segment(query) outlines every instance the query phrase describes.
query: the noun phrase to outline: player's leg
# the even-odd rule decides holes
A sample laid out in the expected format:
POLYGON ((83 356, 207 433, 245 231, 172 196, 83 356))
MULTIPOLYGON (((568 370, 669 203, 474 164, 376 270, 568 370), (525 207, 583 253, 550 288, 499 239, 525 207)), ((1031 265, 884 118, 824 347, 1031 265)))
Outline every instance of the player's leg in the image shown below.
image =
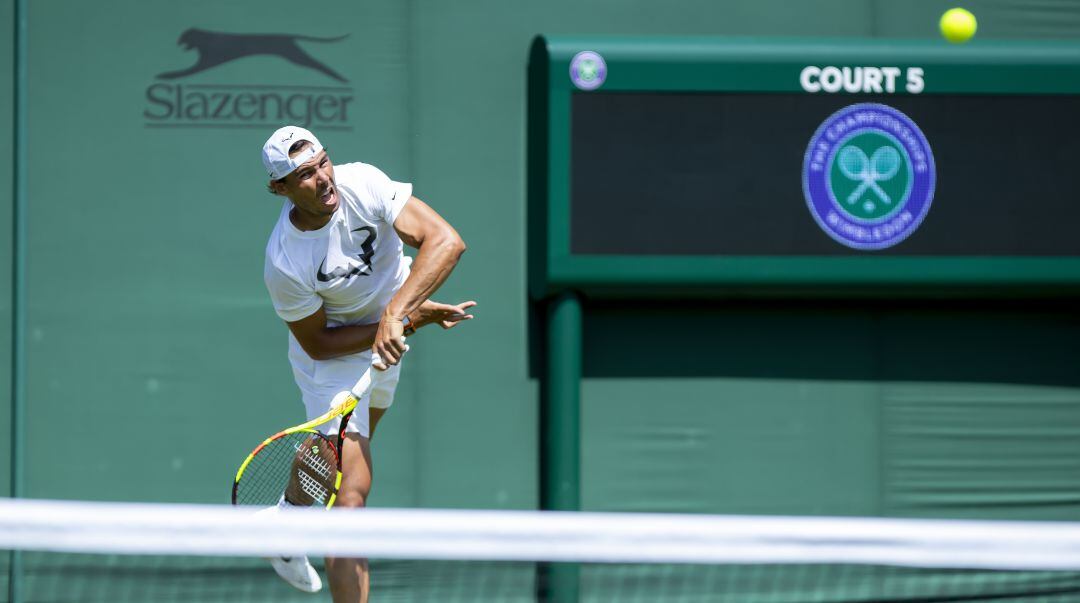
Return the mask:
POLYGON ((387 409, 383 408, 369 408, 369 423, 370 435, 369 439, 373 437, 376 426, 379 421, 385 413, 387 409))
MULTIPOLYGON (((319 592, 322 588, 322 582, 317 572, 311 565, 307 557, 302 556, 276 557, 267 558, 278 575, 292 586, 305 592, 319 592)), ((275 514, 288 505, 283 502, 277 505, 261 510, 257 514, 275 514)))
MULTIPOLYGON (((369 439, 351 431, 346 434, 342 447, 342 482, 335 508, 353 508, 364 507, 371 489, 372 469, 369 439)), ((366 559, 326 557, 327 576, 334 603, 366 603, 368 599, 369 587, 368 565, 366 559)))
MULTIPOLYGON (((370 357, 357 356, 351 363, 318 363, 312 360, 313 366, 307 370, 294 370, 294 375, 301 392, 308 420, 314 419, 329 410, 331 401, 338 392, 348 390, 355 382, 355 378, 370 366, 370 357), (320 375, 320 379, 315 379, 315 375, 320 375)), ((311 593, 322 588, 323 583, 305 555, 296 557, 270 559, 275 571, 284 579, 297 588, 311 593)), ((362 501, 366 501, 367 492, 370 488, 370 461, 362 462, 359 470, 351 469, 342 458, 343 482, 334 506, 345 506, 345 499, 356 499, 356 492, 360 492, 362 501), (355 479, 361 480, 360 486, 356 484, 355 479)), ((302 495, 302 486, 299 481, 295 467, 280 506, 287 506, 289 502, 305 506, 311 502, 302 495)), ((368 433, 367 421, 369 413, 361 406, 354 413, 348 425, 349 432, 356 436, 368 433)), ((341 420, 335 420, 320 427, 324 434, 336 444, 341 420)), ((366 565, 364 565, 363 588, 363 598, 343 599, 354 603, 366 599, 366 565)), ((351 450, 358 445, 346 440, 346 448, 351 450)), ((352 457, 365 458, 365 454, 351 454, 352 457)))
POLYGON ((325 506, 329 500, 329 496, 332 489, 333 471, 337 460, 333 450, 328 447, 329 441, 311 434, 298 447, 292 463, 289 482, 286 487, 283 502, 296 506, 325 506), (300 478, 301 473, 307 477, 303 482, 300 478))
MULTIPOLYGON (((306 489, 298 477, 303 467, 319 467, 328 469, 334 466, 336 459, 331 451, 320 445, 324 440, 311 436, 300 444, 294 457, 290 473, 290 480, 281 499, 276 506, 261 511, 261 513, 273 513, 292 506, 308 507, 316 504, 325 505, 327 491, 323 489, 321 498, 316 494, 318 486, 311 481, 306 489)), ((277 575, 296 588, 308 592, 319 592, 322 588, 322 581, 306 555, 268 558, 277 575)))

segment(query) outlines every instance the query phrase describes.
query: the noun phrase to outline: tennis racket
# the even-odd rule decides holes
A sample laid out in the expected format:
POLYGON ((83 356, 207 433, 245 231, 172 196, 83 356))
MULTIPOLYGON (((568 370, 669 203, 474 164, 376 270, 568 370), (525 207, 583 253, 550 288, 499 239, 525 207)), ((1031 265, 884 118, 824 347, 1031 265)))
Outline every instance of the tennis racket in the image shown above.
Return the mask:
MULTIPOLYGON (((369 367, 350 390, 341 392, 335 397, 328 412, 314 419, 281 431, 266 439, 251 452, 239 467, 232 488, 232 504, 237 505, 252 505, 266 507, 279 504, 283 491, 290 504, 303 507, 333 507, 342 480, 340 452, 348 422, 358 402, 371 386, 374 368, 369 367), (336 443, 316 429, 321 425, 341 416, 336 443)), ((372 364, 380 362, 378 356, 373 353, 372 364)))

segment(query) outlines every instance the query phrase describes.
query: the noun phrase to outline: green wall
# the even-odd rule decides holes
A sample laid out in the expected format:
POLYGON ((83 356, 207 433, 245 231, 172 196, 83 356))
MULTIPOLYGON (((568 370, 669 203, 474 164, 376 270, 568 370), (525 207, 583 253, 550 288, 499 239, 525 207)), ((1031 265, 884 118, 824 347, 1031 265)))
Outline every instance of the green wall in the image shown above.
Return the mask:
POLYGON ((732 302, 667 306, 670 314, 693 316, 691 333, 680 334, 674 353, 642 352, 636 341, 663 341, 667 325, 663 322, 624 329, 649 311, 643 303, 586 305, 582 426, 582 506, 596 510, 1039 519, 1077 519, 1080 424, 1080 346, 1075 303, 904 303, 831 300, 797 304, 732 302))
MULTIPOLYGON (((0 446, 0 494, 8 494, 11 463, 22 463, 28 496, 72 499, 225 502, 235 466, 262 436, 303 416, 285 355, 286 329, 273 313, 262 282, 263 248, 282 202, 266 193, 257 149, 279 120, 233 119, 223 123, 159 117, 165 97, 147 98, 152 86, 182 84, 190 93, 307 92, 349 96, 347 118, 313 126, 338 162, 363 160, 415 185, 415 192, 455 224, 470 248, 439 300, 477 299, 477 320, 447 333, 427 330, 415 339, 397 401, 374 442, 376 482, 371 503, 382 506, 534 508, 538 505, 538 387, 526 287, 525 157, 526 61, 534 35, 705 35, 934 38, 938 16, 952 2, 818 1, 467 0, 331 0, 314 8, 280 0, 221 2, 206 0, 30 0, 28 205, 26 258, 26 454, 18 460, 0 446), (197 53, 176 43, 189 28, 232 33, 284 33, 347 39, 299 42, 301 48, 345 77, 346 83, 271 56, 249 56, 176 81, 158 75, 193 64, 197 53)), ((585 376, 582 395, 583 505, 586 509, 799 514, 866 514, 1077 519, 1076 454, 1080 384, 1072 373, 1080 356, 1074 307, 1038 305, 861 306, 840 299, 835 306, 751 302, 678 306, 586 304, 585 376), (657 349, 678 330, 675 350, 657 349)), ((984 38, 1073 38, 1080 32, 1080 7, 1065 1, 970 0, 984 38)), ((11 389, 12 244, 9 236, 0 247, 0 392, 11 389)), ((12 123, 13 72, 12 44, 0 45, 0 119, 12 123)), ((11 186, 0 189, 0 231, 13 232, 11 186)), ((0 165, 12 166, 11 128, 0 129, 0 165)), ((13 0, 0 0, 0 30, 13 32, 13 0)), ((0 393, 0 432, 10 433, 11 397, 0 393)))
MULTIPOLYGON (((261 278, 263 248, 281 201, 266 194, 257 151, 270 128, 250 120, 187 128, 146 116, 163 109, 147 99, 150 86, 175 83, 240 94, 245 87, 335 88, 351 97, 348 118, 317 130, 338 162, 365 160, 406 181, 459 229, 471 249, 439 299, 478 299, 477 320, 448 333, 427 330, 415 340, 397 402, 375 439, 376 477, 373 505, 534 509, 538 503, 538 390, 530 365, 529 305, 525 287, 525 68, 529 45, 535 34, 933 37, 944 0, 905 5, 882 1, 758 2, 555 0, 549 2, 334 0, 320 7, 331 20, 298 20, 295 3, 140 0, 30 0, 30 22, 26 363, 27 496, 78 499, 225 502, 234 466, 262 435, 302 415, 285 356, 285 328, 272 312, 261 278), (347 78, 345 84, 271 56, 248 57, 169 83, 157 75, 193 64, 196 53, 176 45, 181 33, 192 27, 232 33, 284 33, 347 38, 336 42, 302 42, 300 46, 347 78)), ((1070 314, 1020 306, 939 317, 933 307, 914 312, 887 306, 824 316, 782 303, 763 310, 718 307, 704 323, 709 335, 689 335, 712 361, 704 374, 650 371, 649 356, 666 331, 651 320, 589 307, 586 376, 583 393, 584 505, 591 509, 862 514, 963 515, 962 497, 933 496, 919 458, 939 444, 881 428, 913 422, 930 410, 970 408, 990 422, 985 405, 1024 405, 1031 420, 1044 417, 1075 426, 1076 382, 1048 375, 1075 365, 1077 350, 1064 342, 1043 373, 1008 380, 980 371, 891 372, 858 366, 891 352, 915 355, 950 340, 953 352, 977 364, 1026 365, 1045 337, 1074 334, 1070 314), (790 359, 819 349, 853 364, 848 372, 790 359), (994 329, 1002 320, 1011 326, 991 343, 965 336, 994 329), (617 347, 623 368, 598 369, 617 347), (837 331, 859 334, 837 341, 837 331)), ((1067 2, 969 1, 980 20, 982 38, 1074 37, 1080 29, 1080 10, 1067 2)), ((1075 517, 1070 492, 1051 491, 1027 507, 1019 498, 981 508, 980 514, 1015 517, 1075 517)), ((0 245, 0 388, 10 391, 11 244, 0 245)), ((11 44, 0 47, 0 120, 12 119, 11 44)), ((0 192, 0 230, 12 232, 10 186, 0 192)), ((0 449, 0 493, 7 492, 12 459, 0 449)), ((0 2, 0 29, 12 32, 12 0, 0 2)), ((11 133, 2 130, 0 165, 11 166, 11 133)), ((9 431, 10 399, 0 394, 0 430, 9 431)), ((956 480, 963 463, 933 475, 956 480)), ((978 485, 992 490, 1005 473, 978 485)), ((979 449, 959 446, 959 459, 979 449)))
MULTIPOLYGON (((11 486, 11 449, 8 444, 11 431, 11 382, 12 344, 11 337, 12 315, 12 262, 13 254, 11 233, 13 225, 12 182, 12 129, 7 125, 0 134, 0 165, 4 166, 1 179, 5 183, 0 189, 0 231, 6 235, 0 237, 0 433, 5 445, 0 448, 0 495, 9 495, 11 486)), ((13 43, 0 45, 0 123, 8 125, 13 124, 14 87, 13 75, 13 43)), ((3 0, 0 4, 0 31, 14 32, 14 0, 3 0)))
MULTIPOLYGON (((68 430, 67 448, 80 454, 27 454, 27 495, 38 497, 225 502, 234 468, 261 436, 303 417, 285 356, 286 330, 270 308, 262 280, 263 248, 282 201, 267 194, 258 151, 269 130, 265 127, 152 127, 144 114, 161 109, 147 102, 148 87, 163 82, 156 74, 192 65, 195 53, 176 46, 180 33, 193 26, 225 32, 281 32, 326 36, 350 34, 345 41, 307 46, 312 55, 344 74, 355 101, 344 130, 322 135, 336 156, 369 159, 402 178, 409 176, 406 99, 404 12, 395 2, 332 5, 347 18, 331 30, 294 24, 288 2, 261 3, 255 20, 250 6, 180 2, 111 2, 109 10, 83 2, 32 2, 30 18, 30 192, 28 268, 28 439, 44 444, 60 424, 68 430), (161 475, 148 485, 132 475, 161 475)), ((253 85, 331 86, 335 81, 272 56, 245 58, 174 82, 238 93, 253 85)))
MULTIPOLYGON (((257 150, 268 128, 235 120, 221 127, 167 127, 145 115, 163 110, 148 99, 148 88, 163 82, 238 92, 241 86, 343 87, 352 98, 347 119, 320 131, 338 161, 365 160, 416 186, 416 192, 456 224, 471 248, 440 299, 478 299, 478 320, 449 333, 427 331, 415 342, 397 404, 374 441, 378 476, 372 502, 380 505, 528 508, 537 506, 537 387, 530 368, 525 274, 525 62, 535 34, 594 34, 932 37, 944 1, 902 8, 886 2, 825 1, 812 3, 618 2, 331 2, 326 9, 336 15, 331 27, 298 23, 288 2, 236 3, 117 0, 103 5, 56 0, 30 2, 29 226, 27 281, 27 495, 44 497, 224 502, 234 464, 260 435, 301 415, 285 356, 285 328, 271 311, 261 280, 262 251, 280 201, 263 192, 257 150), (250 56, 171 83, 157 76, 193 64, 197 52, 176 45, 181 33, 192 27, 235 33, 277 32, 349 38, 334 42, 302 42, 301 47, 345 76, 346 84, 270 56, 250 56), (39 448, 58 425, 68 430, 65 446, 77 456, 39 448), (146 472, 165 475, 148 488, 129 478, 146 472)), ((812 425, 821 403, 852 426, 874 421, 883 383, 879 374, 838 381, 811 374, 793 382, 762 360, 756 379, 672 377, 642 387, 628 379, 588 379, 585 385, 586 451, 586 505, 595 508, 647 508, 653 499, 631 500, 601 479, 620 458, 607 447, 629 445, 604 419, 613 403, 638 409, 640 425, 649 425, 649 406, 661 390, 681 400, 772 400, 774 404, 803 403, 812 425)), ((1073 31, 1077 11, 1056 3, 1032 10, 1023 3, 972 2, 986 37, 1061 37, 1073 31)), ((844 502, 806 504, 805 512, 890 511, 857 488, 875 467, 853 462, 844 502)), ((749 493, 743 503, 701 497, 683 505, 700 510, 770 510, 749 493)), ((0 254, 0 309, 9 316, 10 244, 0 254)), ((10 115, 11 47, 0 50, 6 85, 0 112, 10 115)), ((701 410, 715 426, 728 421, 724 405, 701 410)), ((816 321, 782 306, 772 311, 805 326, 816 321)), ((854 427, 843 430, 853 447, 874 445, 854 427)), ((10 343, 2 345, 0 377, 7 385, 10 343)), ((756 472, 756 467, 727 466, 728 477, 756 472)), ((815 462, 819 470, 834 457, 824 452, 815 462)), ((10 202, 0 219, 10 233, 10 202)), ((12 28, 8 1, 2 26, 12 28)), ((0 149, 9 158, 12 144, 6 139, 0 149)), ((9 319, 0 330, 8 342, 9 319)))

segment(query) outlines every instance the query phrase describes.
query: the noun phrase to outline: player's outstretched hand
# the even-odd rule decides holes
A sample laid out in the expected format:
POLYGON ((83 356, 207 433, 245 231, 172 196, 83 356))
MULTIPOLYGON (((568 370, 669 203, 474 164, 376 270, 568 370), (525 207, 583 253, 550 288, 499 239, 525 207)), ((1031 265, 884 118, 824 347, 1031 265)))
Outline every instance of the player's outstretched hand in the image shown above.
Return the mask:
POLYGON ((460 322, 474 318, 474 315, 467 311, 478 304, 474 301, 461 302, 455 305, 436 302, 429 300, 424 302, 414 314, 416 329, 428 324, 438 324, 444 329, 449 329, 455 326, 460 322))

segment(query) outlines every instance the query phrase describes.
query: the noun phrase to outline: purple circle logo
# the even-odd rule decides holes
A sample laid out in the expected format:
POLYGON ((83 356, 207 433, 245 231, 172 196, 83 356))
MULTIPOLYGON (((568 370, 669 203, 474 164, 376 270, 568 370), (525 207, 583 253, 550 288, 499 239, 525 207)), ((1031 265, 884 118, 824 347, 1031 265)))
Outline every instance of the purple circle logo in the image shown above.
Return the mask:
POLYGON ((606 81, 607 69, 606 62, 598 53, 591 51, 583 51, 576 54, 571 61, 569 70, 571 82, 579 89, 589 91, 599 88, 606 81))
POLYGON ((929 211, 935 190, 936 172, 933 155, 926 137, 914 122, 902 112, 883 104, 863 103, 846 107, 827 118, 816 131, 807 147, 803 168, 803 191, 810 213, 823 231, 836 241, 850 248, 862 250, 884 249, 900 243, 917 229, 929 211))

